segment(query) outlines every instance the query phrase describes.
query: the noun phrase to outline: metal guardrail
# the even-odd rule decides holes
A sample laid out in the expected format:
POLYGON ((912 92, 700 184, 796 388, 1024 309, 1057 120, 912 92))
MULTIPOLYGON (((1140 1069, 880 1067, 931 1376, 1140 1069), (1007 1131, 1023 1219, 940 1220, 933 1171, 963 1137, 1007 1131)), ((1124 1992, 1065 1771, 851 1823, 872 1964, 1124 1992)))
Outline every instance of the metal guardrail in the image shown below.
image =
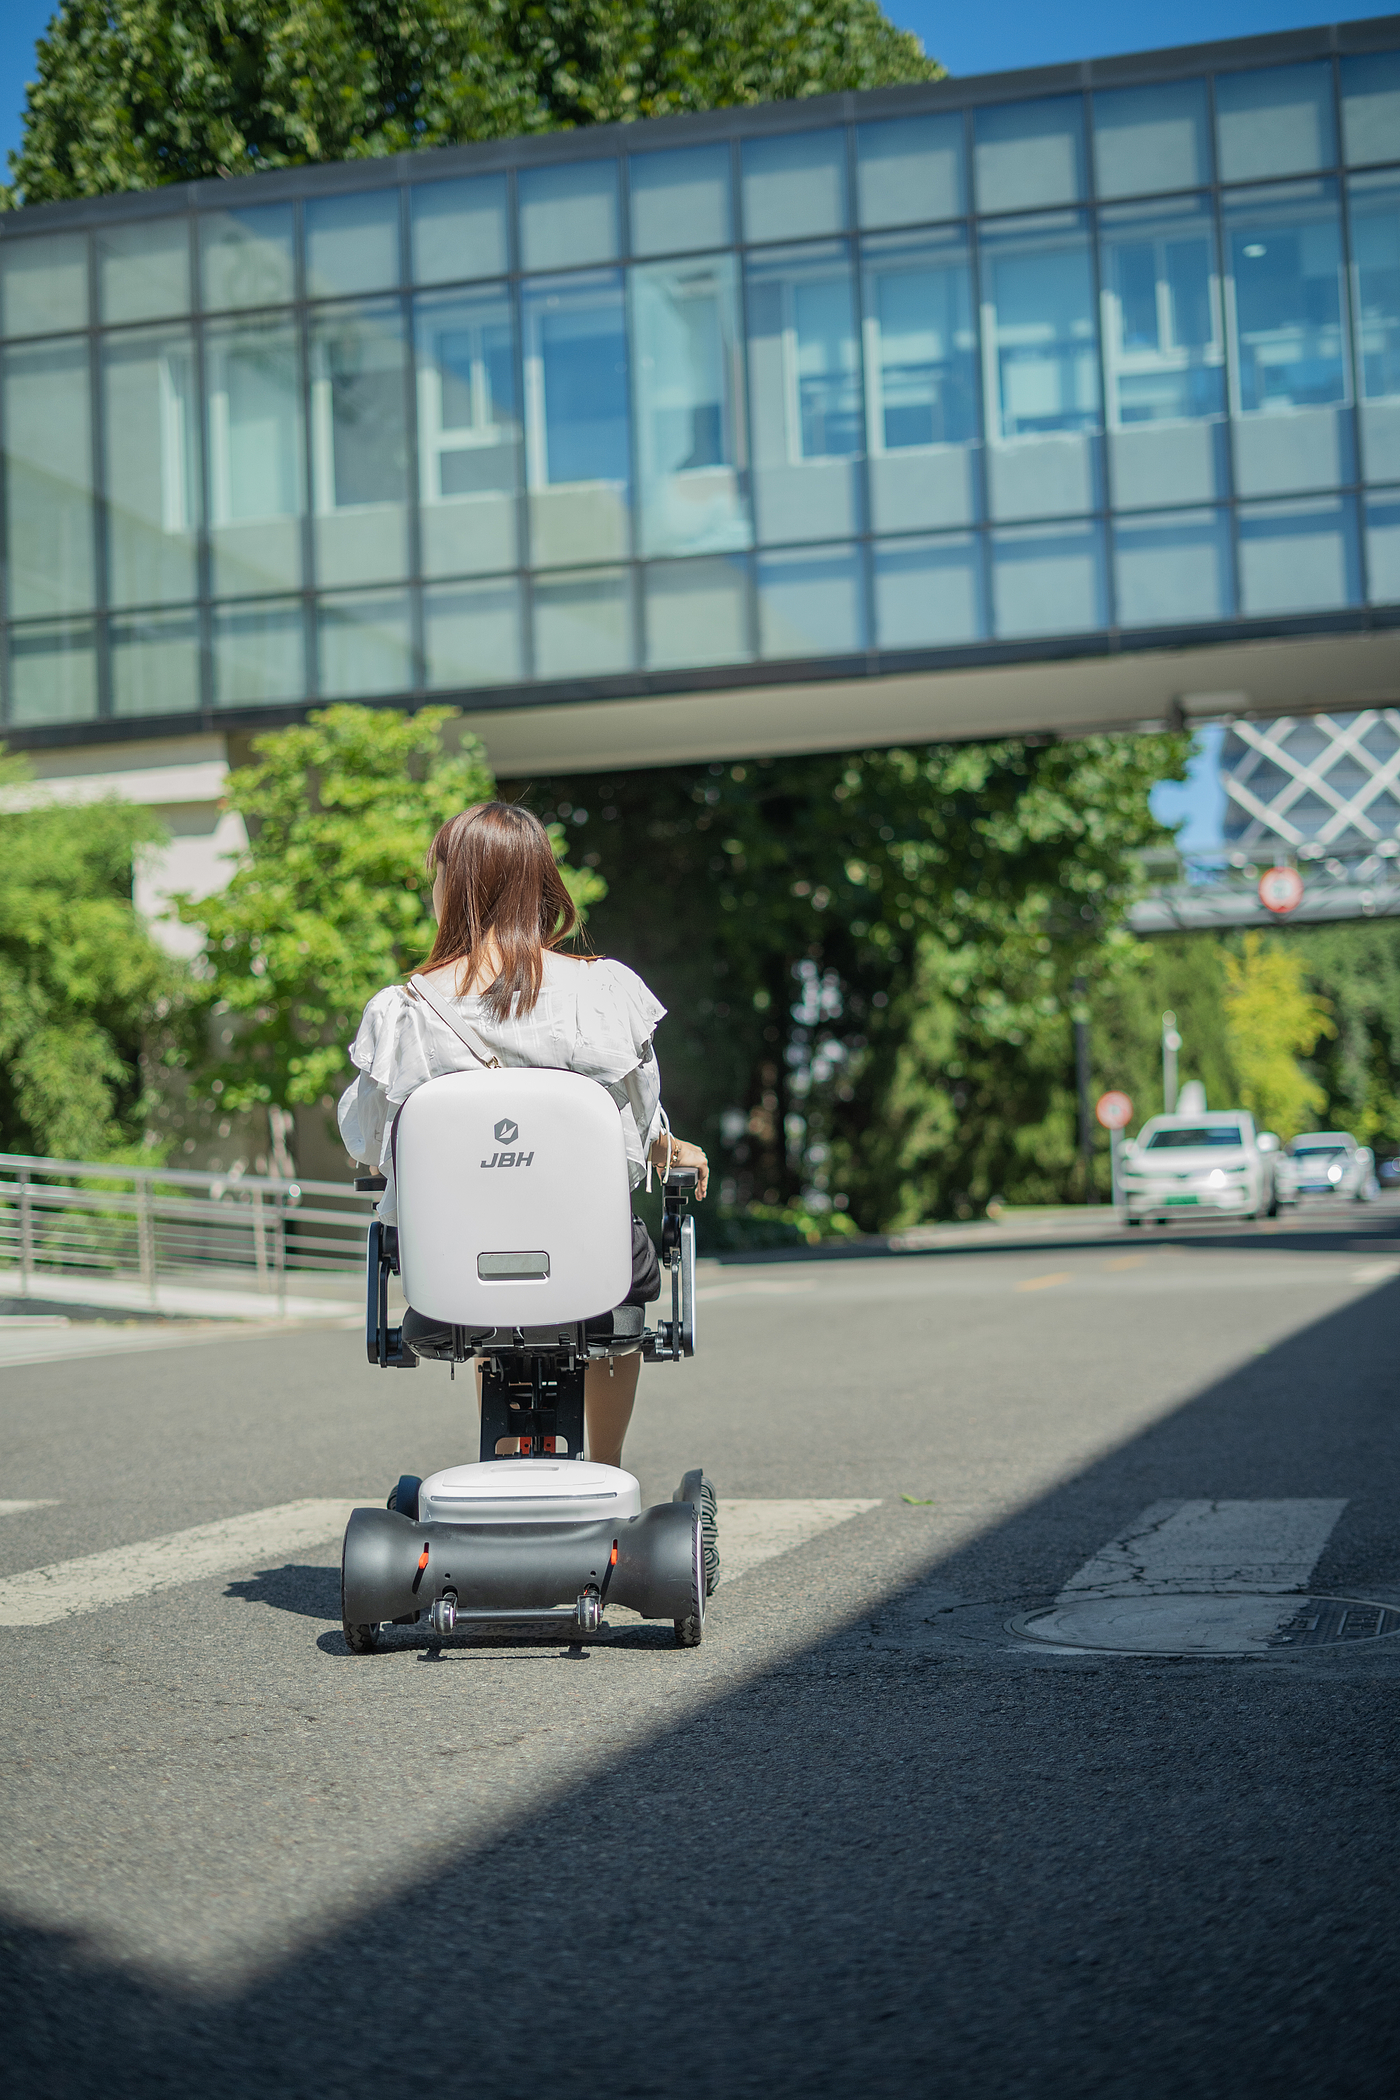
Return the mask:
POLYGON ((363 1265, 368 1203, 350 1184, 130 1167, 0 1153, 0 1295, 55 1296, 55 1283, 71 1280, 73 1299, 82 1298, 84 1282, 115 1303, 143 1303, 160 1310, 163 1287, 181 1286, 180 1292, 221 1290, 264 1297, 285 1314, 289 1278, 328 1281, 358 1276, 363 1265))

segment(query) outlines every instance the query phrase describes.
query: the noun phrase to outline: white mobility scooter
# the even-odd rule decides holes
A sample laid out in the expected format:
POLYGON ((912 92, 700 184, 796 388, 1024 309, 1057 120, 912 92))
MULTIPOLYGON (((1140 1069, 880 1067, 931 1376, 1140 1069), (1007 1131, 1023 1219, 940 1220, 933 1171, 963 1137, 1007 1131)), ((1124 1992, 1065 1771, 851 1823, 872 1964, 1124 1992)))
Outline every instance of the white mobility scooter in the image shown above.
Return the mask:
MULTIPOLYGON (((622 1305, 632 1285, 632 1215, 621 1119, 605 1086, 567 1071, 484 1069, 436 1078, 419 1087, 400 1109, 392 1138, 398 1225, 372 1220, 368 1236, 367 1348, 370 1362, 384 1369, 416 1370, 420 1359, 482 1364, 480 1461, 399 1480, 385 1507, 354 1510, 345 1533, 342 1568, 342 1626, 352 1653, 374 1651, 385 1625, 426 1622, 435 1635, 555 1621, 592 1634, 609 1602, 673 1624, 678 1645, 697 1646, 718 1567, 715 1496, 701 1470, 686 1473, 670 1502, 642 1510, 636 1477, 584 1458, 584 1378, 587 1367, 628 1351, 669 1363, 693 1354, 695 1337, 694 1171, 673 1171, 665 1183, 661 1259, 669 1278, 669 1316, 647 1330, 643 1308, 622 1305), (411 1313, 399 1327, 389 1325, 388 1286, 397 1272, 411 1313)), ((382 1176, 357 1180, 361 1192, 384 1188, 382 1176)))

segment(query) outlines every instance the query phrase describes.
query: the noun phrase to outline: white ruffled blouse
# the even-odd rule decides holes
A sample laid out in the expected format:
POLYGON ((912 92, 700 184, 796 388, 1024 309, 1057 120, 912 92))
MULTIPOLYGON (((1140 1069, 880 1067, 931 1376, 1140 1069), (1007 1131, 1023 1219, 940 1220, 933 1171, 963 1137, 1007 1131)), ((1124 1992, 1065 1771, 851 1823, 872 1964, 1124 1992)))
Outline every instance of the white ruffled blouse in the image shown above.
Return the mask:
MULTIPOLYGON (((542 1067, 572 1071, 608 1084, 619 1106, 632 1187, 644 1180, 646 1151, 661 1132, 660 1077, 651 1039, 666 1010, 636 973, 616 961, 582 959, 546 950, 542 989, 533 1011, 501 1021, 474 994, 458 1001, 436 976, 431 989, 444 1006, 456 1009, 504 1067, 542 1067)), ((369 1000, 349 1054, 359 1073, 340 1099, 336 1120, 350 1156, 388 1177, 388 1187, 376 1210, 390 1223, 397 1217, 390 1139, 393 1117, 408 1095, 430 1078, 480 1067, 470 1051, 427 1004, 404 985, 390 985, 369 1000)))

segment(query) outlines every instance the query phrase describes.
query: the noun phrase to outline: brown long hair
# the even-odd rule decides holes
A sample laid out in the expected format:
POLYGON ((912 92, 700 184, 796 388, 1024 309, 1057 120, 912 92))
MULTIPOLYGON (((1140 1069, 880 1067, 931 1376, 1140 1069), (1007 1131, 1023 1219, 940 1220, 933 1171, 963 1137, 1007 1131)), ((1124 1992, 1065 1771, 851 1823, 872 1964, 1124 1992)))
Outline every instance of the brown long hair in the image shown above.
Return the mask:
POLYGON ((548 833, 537 817, 522 807, 495 801, 473 806, 450 819, 435 835, 425 861, 430 877, 444 871, 442 906, 436 938, 425 969, 461 964, 456 981, 459 995, 475 974, 487 936, 493 935, 501 953, 501 971, 480 997, 497 1020, 528 1013, 535 1007, 543 981, 545 950, 555 950, 580 927, 579 914, 559 874, 548 833))

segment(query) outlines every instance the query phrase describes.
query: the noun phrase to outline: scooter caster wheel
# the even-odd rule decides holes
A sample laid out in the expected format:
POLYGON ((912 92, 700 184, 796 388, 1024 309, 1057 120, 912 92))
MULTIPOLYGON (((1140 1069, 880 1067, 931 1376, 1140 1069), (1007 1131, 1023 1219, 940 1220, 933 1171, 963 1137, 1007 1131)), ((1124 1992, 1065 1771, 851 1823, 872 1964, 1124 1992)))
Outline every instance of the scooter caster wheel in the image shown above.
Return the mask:
POLYGON ((403 1514, 416 1521, 419 1514, 419 1493, 421 1482, 420 1476, 402 1475, 387 1499, 386 1506, 388 1510, 403 1514))
POLYGON ((347 1647, 352 1654, 368 1654, 377 1650, 382 1630, 382 1623, 355 1625, 343 1621, 343 1632, 347 1647))
POLYGON ((693 1616, 674 1620, 675 1641, 677 1646, 683 1648, 691 1648, 700 1645, 702 1639, 703 1623, 701 1617, 693 1616))

